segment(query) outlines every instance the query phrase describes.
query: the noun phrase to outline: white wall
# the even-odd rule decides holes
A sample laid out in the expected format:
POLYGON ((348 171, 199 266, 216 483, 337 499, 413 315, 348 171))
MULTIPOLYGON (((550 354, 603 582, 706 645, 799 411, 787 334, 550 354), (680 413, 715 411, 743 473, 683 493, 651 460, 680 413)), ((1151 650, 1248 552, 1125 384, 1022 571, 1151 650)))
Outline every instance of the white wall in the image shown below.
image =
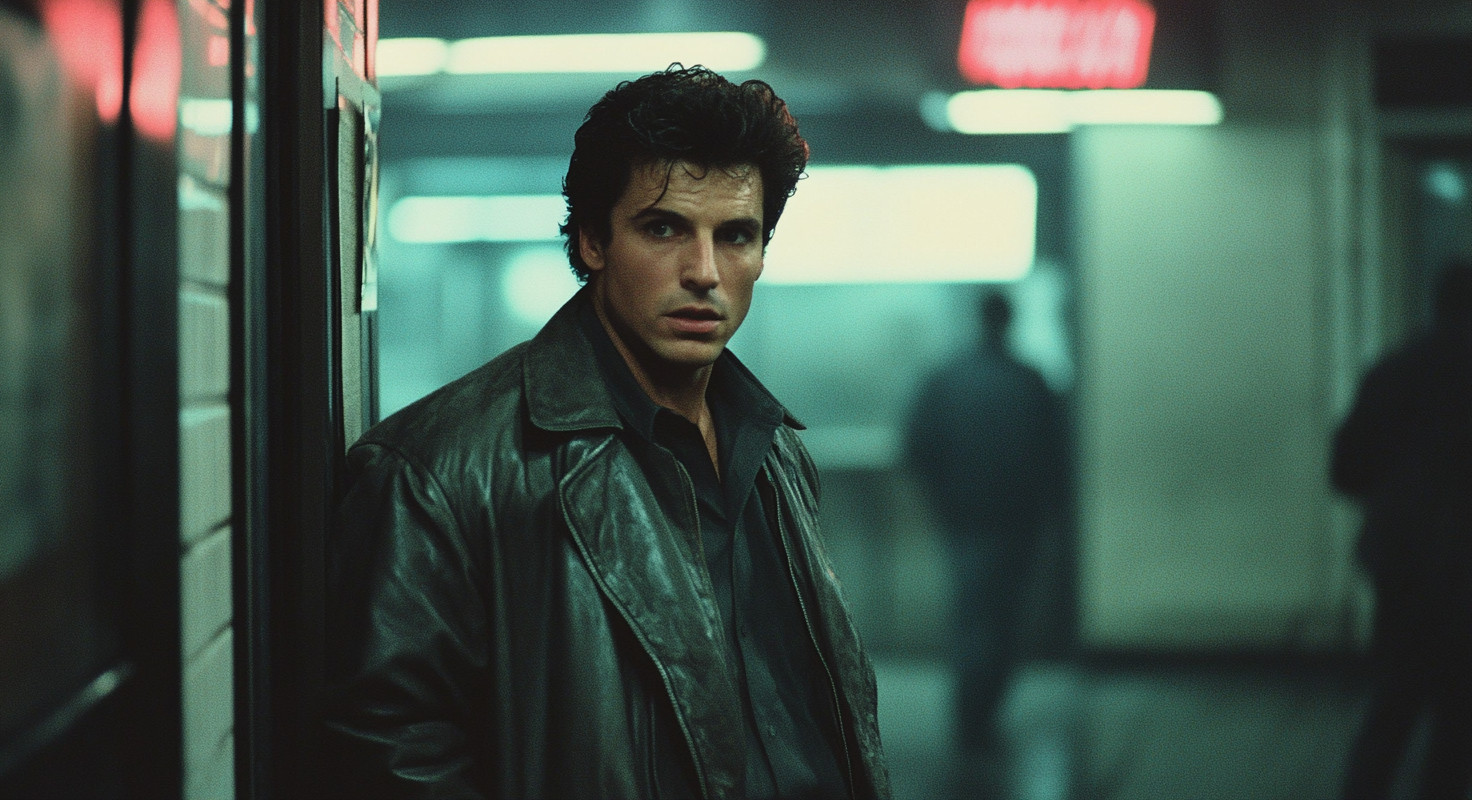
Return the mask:
POLYGON ((1296 15, 1269 4, 1237 3, 1223 19, 1222 98, 1228 119, 1216 128, 1093 128, 1074 134, 1081 340, 1079 402, 1081 475, 1080 614, 1084 643, 1109 648, 1187 650, 1313 650, 1349 646, 1357 636, 1365 596, 1350 558, 1354 519, 1340 512, 1327 484, 1326 453, 1347 369, 1336 334, 1353 322, 1340 295, 1364 264, 1354 243, 1374 238, 1359 213, 1363 188, 1351 178, 1371 141, 1353 136, 1368 100, 1353 83, 1359 39, 1330 8, 1296 15))

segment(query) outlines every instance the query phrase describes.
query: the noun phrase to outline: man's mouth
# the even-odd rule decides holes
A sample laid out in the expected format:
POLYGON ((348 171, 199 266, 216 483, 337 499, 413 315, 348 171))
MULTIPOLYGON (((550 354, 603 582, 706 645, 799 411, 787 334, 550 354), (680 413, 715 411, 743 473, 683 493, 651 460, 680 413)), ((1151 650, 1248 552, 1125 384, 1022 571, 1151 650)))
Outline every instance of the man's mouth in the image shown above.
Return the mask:
POLYGON ((713 308, 692 306, 687 306, 675 310, 666 315, 678 331, 695 334, 706 334, 714 332, 723 316, 713 308))
POLYGON ((707 320, 717 321, 723 318, 714 308, 698 307, 684 307, 669 313, 671 316, 683 319, 696 320, 702 321, 707 320))

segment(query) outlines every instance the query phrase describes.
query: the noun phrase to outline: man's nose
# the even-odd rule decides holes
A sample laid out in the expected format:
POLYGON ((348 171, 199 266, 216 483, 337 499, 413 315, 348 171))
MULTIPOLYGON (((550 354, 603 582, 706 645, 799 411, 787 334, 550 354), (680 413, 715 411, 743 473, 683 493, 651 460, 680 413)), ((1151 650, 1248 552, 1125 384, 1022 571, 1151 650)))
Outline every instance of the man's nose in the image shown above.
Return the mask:
POLYGON ((692 243, 687 252, 681 276, 682 284, 688 289, 700 291, 708 291, 715 288, 719 282, 719 273, 716 261, 716 249, 714 241, 704 237, 698 237, 692 243))

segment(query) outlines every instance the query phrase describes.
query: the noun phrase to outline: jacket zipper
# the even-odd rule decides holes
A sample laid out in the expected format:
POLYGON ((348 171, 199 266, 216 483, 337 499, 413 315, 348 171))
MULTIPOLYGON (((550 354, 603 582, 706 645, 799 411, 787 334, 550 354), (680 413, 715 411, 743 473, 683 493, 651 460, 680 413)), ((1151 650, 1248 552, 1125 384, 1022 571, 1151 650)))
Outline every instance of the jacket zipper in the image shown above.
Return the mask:
MULTIPOLYGON (((654 654, 654 650, 651 645, 644 637, 628 612, 619 603, 613 603, 656 668, 672 705, 674 716, 691 755, 702 797, 710 798, 705 771, 695 745, 694 738, 684 717, 675 701, 673 683, 664 664, 654 654)), ((589 569, 590 574, 605 598, 613 596, 600 573, 595 569, 589 569)), ((574 535, 573 540, 585 560, 591 561, 579 538, 574 535)), ((576 529, 564 506, 562 515, 564 523, 572 530, 576 529)), ((559 464, 557 468, 561 476, 567 476, 566 464, 559 464)), ((685 475, 685 484, 693 497, 693 485, 685 475)), ((699 523, 697 514, 696 518, 697 534, 699 523)), ((702 547, 701 554, 703 562, 704 555, 702 547)), ((675 465, 680 466, 677 459, 675 465)), ((561 485, 560 477, 557 484, 561 485)))
POLYGON ((764 466, 768 483, 772 486, 778 535, 782 545, 792 583, 809 637, 815 652, 828 680, 840 740, 842 745, 851 798, 857 798, 857 784, 854 778, 854 769, 843 718, 841 701, 835 679, 814 630, 796 570, 790 546, 782 520, 782 494, 768 467, 764 466))
MULTIPOLYGON (((706 580, 707 587, 713 585, 710 575, 704 547, 698 507, 698 499, 693 485, 693 481, 679 459, 670 452, 669 457, 674 463, 680 477, 682 485, 686 492, 687 510, 694 524, 694 537, 699 560, 699 567, 706 580)), ((701 759, 694 742, 693 736, 685 729, 686 740, 694 761, 702 794, 709 799, 710 793, 701 759)), ((673 703, 673 694, 670 695, 673 703)), ((682 731, 685 726, 682 722, 682 731)))
POLYGON ((694 522, 695 534, 695 541, 700 561, 699 562, 707 580, 707 585, 713 585, 703 544, 703 534, 701 530, 698 506, 698 499, 693 486, 693 481, 681 462, 671 454, 671 458, 674 462, 681 478, 682 486, 686 490, 687 508, 691 518, 694 522))

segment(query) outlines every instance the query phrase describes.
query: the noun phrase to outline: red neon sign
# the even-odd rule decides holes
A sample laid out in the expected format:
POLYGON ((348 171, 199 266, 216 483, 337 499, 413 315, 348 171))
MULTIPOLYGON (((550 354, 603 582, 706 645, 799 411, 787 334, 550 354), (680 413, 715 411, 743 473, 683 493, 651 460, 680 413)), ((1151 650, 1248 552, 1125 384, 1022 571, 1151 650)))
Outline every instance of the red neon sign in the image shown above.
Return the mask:
POLYGON ((966 8, 957 63, 963 77, 976 84, 991 84, 1004 88, 1051 88, 1066 89, 1135 88, 1145 83, 1155 22, 1155 9, 1142 0, 970 0, 966 8))
MULTIPOLYGON (((110 124, 117 121, 123 104, 123 30, 121 0, 47 0, 39 8, 43 23, 56 46, 59 58, 77 85, 94 94, 100 120, 110 124)), ((177 10, 173 0, 142 0, 137 27, 131 90, 132 118, 137 133, 161 143, 170 140, 175 132, 182 59, 177 10)))

